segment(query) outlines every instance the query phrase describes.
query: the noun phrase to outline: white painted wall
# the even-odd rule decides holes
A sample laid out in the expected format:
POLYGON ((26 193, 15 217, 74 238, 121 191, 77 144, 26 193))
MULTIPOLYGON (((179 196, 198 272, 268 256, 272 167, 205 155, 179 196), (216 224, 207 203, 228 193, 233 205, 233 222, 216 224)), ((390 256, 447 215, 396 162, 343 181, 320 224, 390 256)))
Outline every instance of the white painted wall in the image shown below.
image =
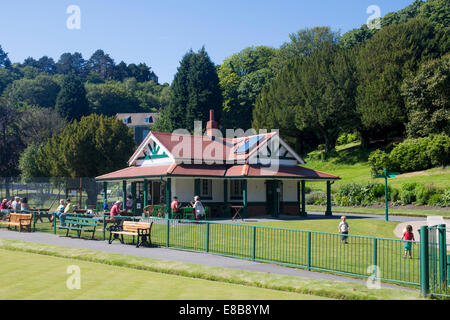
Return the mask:
POLYGON ((297 180, 291 179, 293 180, 283 180, 283 201, 297 201, 297 180))
POLYGON ((172 178, 171 185, 171 189, 172 197, 177 196, 179 201, 182 202, 189 202, 193 201, 194 193, 195 189, 194 180, 191 178, 172 178))
POLYGON ((265 180, 263 179, 251 179, 247 181, 248 198, 248 202, 265 202, 266 200, 266 191, 265 180))

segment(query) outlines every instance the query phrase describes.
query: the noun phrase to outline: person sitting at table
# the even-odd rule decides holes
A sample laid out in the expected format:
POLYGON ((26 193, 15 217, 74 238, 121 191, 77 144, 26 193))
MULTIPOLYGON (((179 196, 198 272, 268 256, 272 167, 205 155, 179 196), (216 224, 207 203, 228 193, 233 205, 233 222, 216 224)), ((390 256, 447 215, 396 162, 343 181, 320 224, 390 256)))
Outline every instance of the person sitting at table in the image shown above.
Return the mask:
POLYGON ((130 194, 127 198, 125 207, 126 211, 127 212, 133 208, 133 203, 134 203, 132 199, 132 197, 130 194))
POLYGON ((194 203, 190 203, 194 209, 195 219, 195 220, 199 220, 200 218, 200 216, 204 215, 204 208, 200 200, 199 196, 195 196, 194 199, 194 203))
POLYGON ((7 201, 8 203, 7 199, 3 199, 0 205, 0 209, 8 209, 8 208, 7 201))
POLYGON ((125 212, 125 210, 120 210, 121 201, 116 201, 114 205, 112 207, 110 211, 110 219, 113 220, 114 220, 116 216, 118 216, 122 215, 120 214, 125 212))
POLYGON ((15 198, 14 196, 14 200, 11 204, 11 209, 14 211, 20 211, 21 209, 20 199, 17 195, 15 198))
POLYGON ((60 204, 57 208, 56 212, 56 216, 60 219, 60 224, 61 226, 65 226, 65 222, 64 220, 65 216, 64 213, 65 207, 64 203, 65 204, 63 199, 60 199, 60 204))
POLYGON ((27 202, 28 202, 26 197, 25 197, 21 199, 21 210, 24 211, 30 211, 32 210, 28 204, 27 202))
POLYGON ((178 217, 180 214, 181 203, 178 202, 178 197, 174 195, 173 200, 171 203, 171 207, 173 215, 173 217, 178 217))

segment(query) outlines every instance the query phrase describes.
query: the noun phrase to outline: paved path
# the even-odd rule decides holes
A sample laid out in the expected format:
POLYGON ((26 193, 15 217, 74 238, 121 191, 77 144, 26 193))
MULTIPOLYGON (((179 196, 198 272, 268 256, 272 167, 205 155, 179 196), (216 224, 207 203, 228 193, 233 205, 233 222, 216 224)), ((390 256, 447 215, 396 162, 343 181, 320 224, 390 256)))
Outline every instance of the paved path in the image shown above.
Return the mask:
MULTIPOLYGON (((109 244, 105 241, 88 240, 82 239, 62 237, 53 234, 41 233, 21 233, 4 229, 0 229, 0 238, 50 244, 57 245, 116 253, 134 256, 145 257, 197 264, 229 268, 241 270, 263 272, 276 274, 318 279, 359 283, 366 283, 366 279, 357 279, 329 274, 327 273, 316 272, 270 264, 250 261, 210 254, 185 251, 176 249, 158 248, 137 248, 131 245, 123 245, 118 242, 109 244)), ((383 283, 381 287, 403 289, 400 287, 383 283)), ((404 289, 408 291, 413 289, 404 289)))

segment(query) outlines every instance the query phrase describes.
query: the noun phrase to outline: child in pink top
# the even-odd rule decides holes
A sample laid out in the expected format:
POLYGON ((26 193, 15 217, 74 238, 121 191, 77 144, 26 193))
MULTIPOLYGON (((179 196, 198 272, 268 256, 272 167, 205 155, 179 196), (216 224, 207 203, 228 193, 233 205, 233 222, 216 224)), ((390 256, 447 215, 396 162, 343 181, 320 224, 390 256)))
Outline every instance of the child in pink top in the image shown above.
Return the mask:
POLYGON ((403 234, 401 239, 404 240, 406 240, 404 244, 404 257, 401 258, 407 258, 408 253, 409 255, 410 260, 412 257, 411 255, 412 243, 415 239, 414 238, 413 229, 411 225, 407 225, 406 228, 405 232, 403 234))

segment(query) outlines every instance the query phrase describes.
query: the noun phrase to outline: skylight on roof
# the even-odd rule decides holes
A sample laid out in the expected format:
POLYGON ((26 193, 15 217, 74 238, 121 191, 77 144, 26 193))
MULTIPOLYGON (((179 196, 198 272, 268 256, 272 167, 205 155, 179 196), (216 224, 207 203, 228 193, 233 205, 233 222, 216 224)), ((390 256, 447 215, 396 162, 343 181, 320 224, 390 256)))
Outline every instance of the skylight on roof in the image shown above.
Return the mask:
POLYGON ((254 136, 244 141, 246 142, 241 142, 239 146, 235 151, 235 153, 246 153, 254 147, 259 144, 259 143, 263 138, 263 136, 254 136))

